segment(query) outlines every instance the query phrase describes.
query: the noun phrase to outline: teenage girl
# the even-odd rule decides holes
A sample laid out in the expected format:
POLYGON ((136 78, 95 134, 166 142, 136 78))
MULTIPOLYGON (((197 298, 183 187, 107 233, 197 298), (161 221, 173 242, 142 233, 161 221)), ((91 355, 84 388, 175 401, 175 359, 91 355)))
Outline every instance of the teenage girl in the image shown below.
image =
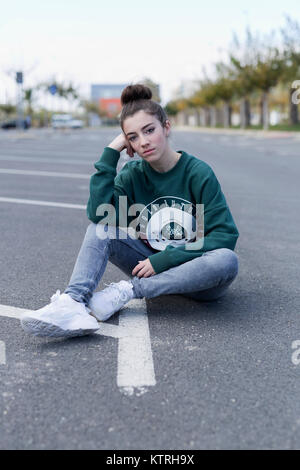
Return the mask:
POLYGON ((98 321, 105 321, 133 298, 152 298, 160 295, 179 294, 201 301, 211 301, 222 297, 238 274, 238 258, 234 250, 239 234, 219 183, 211 167, 203 161, 185 151, 172 149, 169 142, 171 124, 161 106, 152 100, 152 92, 147 86, 138 84, 128 86, 123 90, 121 98, 122 110, 120 119, 121 133, 105 148, 95 167, 97 171, 90 179, 90 195, 87 207, 87 215, 90 221, 69 284, 62 295, 59 290, 51 298, 51 303, 36 311, 26 311, 21 320, 21 325, 26 332, 39 336, 69 337, 93 333, 100 328, 98 321), (109 261, 132 279, 111 284, 101 291, 94 293, 109 261), (120 155, 124 149, 131 158, 136 154, 142 158, 127 163, 117 175, 116 170, 120 155))

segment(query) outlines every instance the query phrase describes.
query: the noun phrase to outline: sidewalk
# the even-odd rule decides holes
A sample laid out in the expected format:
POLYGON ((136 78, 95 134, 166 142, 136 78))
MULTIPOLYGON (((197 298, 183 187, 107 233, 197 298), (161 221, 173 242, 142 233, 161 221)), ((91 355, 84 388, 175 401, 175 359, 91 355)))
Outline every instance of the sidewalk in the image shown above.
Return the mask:
POLYGON ((290 131, 276 131, 271 130, 265 131, 266 130, 243 129, 237 129, 217 128, 207 127, 185 126, 173 126, 173 129, 177 131, 194 132, 217 134, 237 135, 258 137, 273 138, 284 138, 293 137, 300 140, 300 132, 290 131))

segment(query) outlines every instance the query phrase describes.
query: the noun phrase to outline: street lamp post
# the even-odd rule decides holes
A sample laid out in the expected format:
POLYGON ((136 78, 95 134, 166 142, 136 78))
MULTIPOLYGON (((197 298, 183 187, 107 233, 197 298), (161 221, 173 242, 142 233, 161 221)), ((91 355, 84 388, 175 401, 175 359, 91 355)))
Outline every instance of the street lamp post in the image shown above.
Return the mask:
POLYGON ((21 130, 24 126, 23 104, 23 86, 22 88, 23 82, 23 74, 21 71, 17 72, 16 73, 17 93, 17 115, 18 113, 17 122, 17 128, 21 130))

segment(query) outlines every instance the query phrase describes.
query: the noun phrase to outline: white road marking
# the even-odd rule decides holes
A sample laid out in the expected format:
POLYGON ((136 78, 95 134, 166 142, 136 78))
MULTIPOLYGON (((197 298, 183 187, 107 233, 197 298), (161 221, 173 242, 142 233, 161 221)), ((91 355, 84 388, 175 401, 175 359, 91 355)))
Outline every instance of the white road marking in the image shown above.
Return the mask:
POLYGON ((126 334, 126 332, 122 332, 119 327, 120 326, 102 322, 104 323, 101 324, 101 329, 100 329, 94 334, 104 335, 102 336, 107 336, 115 338, 119 338, 124 334, 126 334))
POLYGON ((0 161, 13 161, 28 162, 49 163, 56 165, 60 164, 81 165, 86 165, 93 166, 93 162, 91 161, 78 160, 73 159, 49 158, 28 157, 14 156, 5 156, 1 155, 0 157, 0 161))
POLYGON ((130 334, 119 338, 118 359, 118 367, 117 384, 125 394, 130 395, 135 394, 140 395, 146 392, 148 387, 156 384, 152 354, 146 306, 144 299, 134 299, 128 303, 126 307, 120 312, 119 321, 120 328, 127 329, 130 334))
POLYGON ((10 198, 4 197, 0 197, 0 202, 16 203, 21 204, 39 205, 41 206, 60 207, 64 208, 77 209, 82 209, 80 210, 86 209, 86 205, 73 204, 69 203, 65 203, 46 201, 34 200, 26 199, 10 198))
POLYGON ((19 308, 6 305, 1 305, 0 303, 0 316, 1 316, 20 319, 22 313, 26 311, 28 309, 19 308))
POLYGON ((6 363, 6 354, 5 343, 2 341, 0 341, 0 365, 5 365, 6 363))
MULTIPOLYGON (((60 156, 65 156, 73 158, 81 157, 90 153, 90 155, 98 155, 99 152, 88 149, 89 150, 83 149, 76 152, 66 150, 62 150, 60 146, 58 149, 55 145, 54 147, 48 148, 35 148, 27 149, 23 148, 22 150, 20 149, 20 153, 18 154, 18 149, 13 150, 15 155, 25 155, 24 156, 28 155, 32 156, 33 155, 50 155, 54 154, 57 156, 62 155, 60 156)), ((3 153, 5 152, 6 154, 6 149, 1 149, 3 153)), ((9 149, 8 151, 8 156, 9 154, 9 149)))
MULTIPOLYGON (((127 395, 135 395, 139 396, 147 392, 148 388, 156 384, 149 329, 146 304, 144 299, 134 299, 127 304, 119 313, 119 325, 115 325, 104 322, 100 324, 99 330, 96 334, 115 338, 119 339, 118 358, 117 384, 121 392, 127 395)), ((26 309, 4 305, 0 305, 0 316, 15 318, 20 319, 21 315, 26 309)))
POLYGON ((9 169, 0 169, 0 173, 5 174, 23 175, 34 176, 60 177, 67 178, 74 178, 89 179, 90 175, 85 174, 73 173, 65 173, 59 172, 43 171, 29 170, 9 169))

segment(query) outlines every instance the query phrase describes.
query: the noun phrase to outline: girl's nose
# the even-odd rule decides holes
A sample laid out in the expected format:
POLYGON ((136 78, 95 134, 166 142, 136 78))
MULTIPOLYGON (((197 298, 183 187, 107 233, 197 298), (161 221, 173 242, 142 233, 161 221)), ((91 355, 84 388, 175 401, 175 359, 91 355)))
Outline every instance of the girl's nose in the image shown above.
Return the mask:
POLYGON ((146 137, 142 137, 141 140, 141 145, 144 146, 148 144, 148 139, 146 137))

